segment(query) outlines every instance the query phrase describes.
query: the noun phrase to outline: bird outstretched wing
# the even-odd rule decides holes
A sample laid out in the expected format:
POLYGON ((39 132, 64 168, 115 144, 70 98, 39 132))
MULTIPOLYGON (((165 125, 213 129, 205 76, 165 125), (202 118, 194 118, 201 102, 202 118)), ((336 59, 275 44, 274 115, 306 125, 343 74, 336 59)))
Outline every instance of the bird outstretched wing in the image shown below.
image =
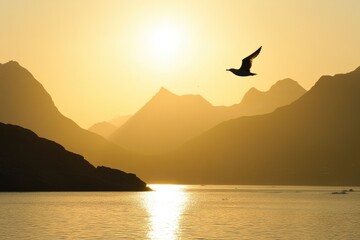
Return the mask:
POLYGON ((258 56, 261 50, 262 46, 253 53, 247 57, 242 60, 242 64, 240 68, 240 70, 246 71, 250 71, 250 69, 252 65, 252 60, 258 56))

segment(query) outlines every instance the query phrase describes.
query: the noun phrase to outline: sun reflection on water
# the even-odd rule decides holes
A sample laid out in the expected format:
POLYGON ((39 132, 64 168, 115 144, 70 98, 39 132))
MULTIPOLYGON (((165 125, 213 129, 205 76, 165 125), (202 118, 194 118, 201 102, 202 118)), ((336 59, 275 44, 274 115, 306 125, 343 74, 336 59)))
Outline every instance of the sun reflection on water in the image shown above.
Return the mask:
POLYGON ((148 186, 156 191, 147 194, 145 201, 145 206, 148 213, 150 217, 149 220, 149 224, 148 239, 178 239, 181 235, 179 226, 181 222, 182 215, 188 201, 186 193, 183 190, 184 187, 180 185, 160 184, 153 184, 148 186))

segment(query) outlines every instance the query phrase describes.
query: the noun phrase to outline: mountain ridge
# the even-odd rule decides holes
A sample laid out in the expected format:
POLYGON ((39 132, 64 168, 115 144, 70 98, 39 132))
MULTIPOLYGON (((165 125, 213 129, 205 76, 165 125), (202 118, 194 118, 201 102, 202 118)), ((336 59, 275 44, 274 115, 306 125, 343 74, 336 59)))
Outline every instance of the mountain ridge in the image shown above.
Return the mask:
POLYGON ((275 111, 266 114, 250 116, 244 116, 228 120, 221 123, 188 141, 180 147, 170 153, 136 160, 140 163, 145 163, 146 171, 138 170, 147 179, 152 182, 163 183, 167 182, 183 184, 249 184, 272 185, 344 185, 354 186, 360 184, 360 127, 358 123, 360 119, 360 67, 355 70, 345 74, 337 74, 333 76, 324 76, 307 92, 291 104, 277 108, 275 111))
MULTIPOLYGON (((220 124, 184 145, 175 155, 183 157, 173 157, 190 163, 197 159, 203 160, 202 168, 210 170, 201 177, 195 176, 200 181, 209 181, 248 184, 268 184, 343 185, 360 184, 360 178, 357 173, 360 168, 360 153, 359 149, 360 135, 360 129, 356 123, 360 120, 360 67, 353 72, 321 77, 314 87, 292 104, 279 108, 271 113, 263 115, 233 119, 220 124), (210 175, 219 175, 212 179, 210 175)), ((199 165, 196 173, 201 174, 199 165)))
POLYGON ((196 135, 201 133, 204 126, 209 126, 209 121, 205 122, 201 122, 200 120, 210 119, 210 126, 221 120, 216 115, 216 111, 223 109, 222 107, 214 107, 202 97, 198 95, 183 95, 179 96, 162 87, 150 100, 110 137, 111 141, 131 151, 149 154, 163 153, 175 148, 189 138, 194 133, 196 135))
POLYGON ((185 142, 207 130, 223 121, 244 115, 262 114, 272 111, 278 107, 285 105, 293 101, 306 92, 295 80, 285 79, 274 84, 268 91, 262 92, 254 88, 250 90, 244 97, 241 103, 229 107, 221 106, 214 106, 200 95, 185 94, 180 96, 175 94, 163 87, 130 119, 113 133, 108 139, 130 151, 141 153, 150 154, 160 154, 168 152, 175 149, 185 142))
POLYGON ((246 116, 256 115, 268 113, 273 111, 277 108, 291 103, 307 92, 297 81, 287 78, 278 81, 274 84, 266 91, 261 91, 255 88, 251 88, 244 96, 241 102, 230 107, 236 111, 241 112, 241 115, 246 116))

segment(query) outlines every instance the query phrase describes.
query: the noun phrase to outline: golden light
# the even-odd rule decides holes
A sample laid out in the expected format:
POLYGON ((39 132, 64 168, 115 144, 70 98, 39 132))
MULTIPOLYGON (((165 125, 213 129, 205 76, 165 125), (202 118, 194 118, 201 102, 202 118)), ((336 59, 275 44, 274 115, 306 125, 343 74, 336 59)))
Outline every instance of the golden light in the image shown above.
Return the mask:
POLYGON ((182 185, 170 184, 149 184, 148 186, 159 194, 166 194, 174 192, 179 192, 181 191, 186 187, 182 185))
POLYGON ((174 185, 148 185, 155 191, 147 194, 145 200, 144 204, 149 214, 150 218, 148 235, 149 239, 177 239, 181 236, 180 231, 181 216, 186 207, 187 201, 187 193, 183 191, 184 186, 174 185))
POLYGON ((134 44, 136 51, 134 55, 141 66, 164 73, 178 68, 189 60, 192 53, 190 41, 193 37, 191 30, 191 25, 178 19, 170 18, 161 18, 153 21, 145 22, 139 25, 134 44))
POLYGON ((179 29, 176 29, 176 27, 168 24, 163 24, 158 26, 157 26, 150 30, 152 32, 149 32, 150 38, 149 40, 151 53, 154 57, 163 59, 167 59, 174 58, 180 52, 182 45, 182 37, 179 29))

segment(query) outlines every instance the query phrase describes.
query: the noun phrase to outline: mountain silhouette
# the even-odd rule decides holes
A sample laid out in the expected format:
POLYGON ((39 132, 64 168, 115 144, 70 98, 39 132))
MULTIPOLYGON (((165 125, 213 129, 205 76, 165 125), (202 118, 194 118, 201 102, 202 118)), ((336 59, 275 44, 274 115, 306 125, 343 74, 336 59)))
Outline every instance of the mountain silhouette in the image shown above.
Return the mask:
POLYGON ((96 123, 89 128, 88 130, 91 132, 95 133, 107 139, 120 127, 128 120, 130 119, 132 115, 128 115, 124 116, 121 116, 113 119, 109 121, 104 121, 97 123, 96 123))
POLYGON ((104 121, 95 124, 88 129, 89 131, 97 134, 107 139, 108 137, 114 133, 117 129, 117 127, 109 122, 104 121))
POLYGON ((125 116, 120 116, 113 119, 109 121, 108 122, 119 128, 120 127, 128 121, 132 116, 133 115, 123 115, 125 116))
POLYGON ((156 171, 157 175, 147 178, 153 181, 169 181, 186 183, 251 184, 325 185, 360 185, 360 179, 359 171, 360 167, 360 67, 354 71, 346 74, 321 77, 315 85, 299 99, 291 104, 280 108, 269 114, 247 117, 242 117, 224 122, 188 142, 181 148, 161 158, 155 158, 151 159, 155 171, 161 164, 166 171, 156 171))
POLYGON ((109 139, 128 150, 135 152, 146 154, 160 154, 168 152, 177 148, 192 138, 197 136, 205 131, 226 120, 245 115, 251 115, 262 114, 270 112, 281 106, 286 105, 297 99, 306 92, 298 83, 290 79, 286 79, 278 82, 266 92, 261 92, 253 88, 245 95, 241 103, 229 107, 212 105, 199 95, 185 95, 179 96, 163 88, 130 119, 113 134, 109 139))
POLYGON ((56 107, 53 101, 42 85, 31 75, 32 74, 13 60, 5 64, 0 64, 0 122, 18 125, 31 130, 40 136, 57 142, 70 151, 78 153, 82 155, 94 165, 105 165, 123 169, 132 157, 131 153, 95 134, 81 128, 73 121, 62 115, 56 107))
POLYGON ((269 113, 280 107, 287 105, 293 102, 306 93, 306 90, 295 81, 291 79, 287 78, 282 80, 277 81, 269 90, 264 92, 260 91, 255 88, 251 88, 244 96, 240 103, 232 106, 233 111, 241 113, 242 116, 247 116, 258 115, 262 114, 269 113))
POLYGON ((128 174, 119 170, 102 167, 94 167, 80 155, 68 151, 60 145, 52 141, 39 137, 31 131, 18 126, 0 123, 0 191, 142 191, 149 190, 144 182, 138 178, 133 174, 128 174))
MULTIPOLYGON (((241 111, 245 107, 235 105, 230 107, 213 106, 200 96, 192 95, 178 96, 163 88, 140 110, 112 135, 121 133, 119 138, 120 146, 110 142, 95 134, 81 128, 74 122, 62 115, 56 107, 50 96, 39 82, 25 69, 16 62, 11 62, 4 64, 0 64, 0 122, 18 125, 29 129, 40 136, 57 142, 70 151, 81 154, 92 164, 96 166, 103 165, 136 173, 142 178, 147 180, 159 177, 167 171, 171 172, 171 168, 167 169, 166 165, 172 162, 170 159, 154 158, 154 162, 123 149, 122 147, 142 153, 154 154, 167 152, 177 148, 186 142, 207 130, 226 120, 242 115, 241 111)), ((270 102, 269 97, 263 104, 270 102)), ((289 104, 284 101, 283 105, 289 104)), ((303 91, 301 87, 299 93, 303 91)))
POLYGON ((202 97, 197 95, 187 95, 179 96, 172 93, 165 88, 161 88, 157 94, 147 103, 130 119, 111 136, 110 140, 129 150, 145 154, 154 154, 163 153, 174 149, 191 138, 212 127, 224 119, 223 114, 226 109, 225 107, 214 107, 202 97))

